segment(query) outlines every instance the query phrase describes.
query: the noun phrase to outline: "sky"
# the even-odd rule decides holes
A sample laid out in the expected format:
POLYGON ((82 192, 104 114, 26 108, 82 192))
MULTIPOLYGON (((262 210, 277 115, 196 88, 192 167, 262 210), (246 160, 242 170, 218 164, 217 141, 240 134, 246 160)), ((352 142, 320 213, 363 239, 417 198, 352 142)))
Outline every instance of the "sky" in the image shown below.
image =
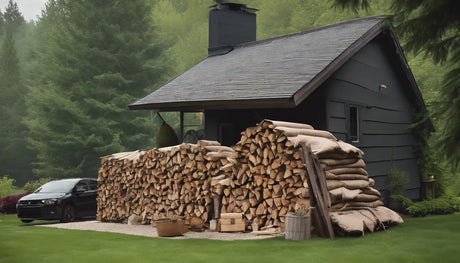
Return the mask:
MULTIPOLYGON (((27 21, 31 20, 36 20, 37 16, 41 15, 41 10, 45 7, 45 3, 49 0, 14 0, 12 1, 16 2, 20 11, 26 20, 27 21)), ((0 9, 3 13, 8 4, 9 0, 0 0, 0 9)))

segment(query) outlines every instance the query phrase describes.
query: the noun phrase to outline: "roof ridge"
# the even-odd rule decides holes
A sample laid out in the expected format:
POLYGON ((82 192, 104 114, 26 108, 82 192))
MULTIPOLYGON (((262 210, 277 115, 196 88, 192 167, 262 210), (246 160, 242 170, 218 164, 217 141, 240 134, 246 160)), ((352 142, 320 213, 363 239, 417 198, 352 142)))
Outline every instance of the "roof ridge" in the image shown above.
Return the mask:
POLYGON ((287 38, 294 36, 302 35, 322 30, 346 24, 350 24, 359 21, 378 19, 381 20, 378 22, 380 22, 387 16, 383 15, 378 15, 374 16, 371 16, 362 18, 358 18, 337 23, 324 26, 311 29, 304 31, 297 32, 278 36, 270 38, 254 41, 242 43, 234 46, 234 49, 261 44, 275 40, 287 38))

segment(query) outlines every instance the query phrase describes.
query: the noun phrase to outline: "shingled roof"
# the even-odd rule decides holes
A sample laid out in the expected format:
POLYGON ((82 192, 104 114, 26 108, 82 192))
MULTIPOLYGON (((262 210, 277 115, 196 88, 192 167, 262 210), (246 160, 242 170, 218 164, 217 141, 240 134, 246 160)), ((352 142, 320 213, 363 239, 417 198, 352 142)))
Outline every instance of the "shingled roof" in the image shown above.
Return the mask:
POLYGON ((145 97, 130 105, 129 109, 192 110, 242 108, 289 108, 297 106, 301 102, 343 64, 360 49, 384 30, 381 24, 383 17, 369 17, 340 23, 307 31, 259 41, 250 42, 236 46, 228 54, 208 57, 145 97))

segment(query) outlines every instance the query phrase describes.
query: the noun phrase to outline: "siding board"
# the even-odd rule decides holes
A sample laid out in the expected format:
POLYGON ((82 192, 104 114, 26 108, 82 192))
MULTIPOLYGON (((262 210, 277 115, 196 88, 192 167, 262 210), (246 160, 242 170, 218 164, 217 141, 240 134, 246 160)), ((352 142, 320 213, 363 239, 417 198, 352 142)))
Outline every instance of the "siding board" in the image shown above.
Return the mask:
POLYGON ((371 134, 380 134, 384 132, 388 134, 410 134, 411 132, 408 124, 392 123, 385 123, 372 120, 363 120, 362 123, 362 130, 366 132, 364 133, 371 134))
POLYGON ((373 147, 367 148, 362 148, 365 154, 363 159, 367 162, 383 161, 387 161, 405 159, 415 159, 416 157, 412 146, 398 146, 396 147, 383 147, 377 148, 373 147))
MULTIPOLYGON (((415 139, 408 127, 413 121, 412 113, 413 109, 412 101, 408 98, 404 87, 405 83, 398 76, 392 63, 385 53, 383 46, 376 41, 372 41, 360 51, 332 76, 324 85, 327 95, 327 117, 328 129, 341 139, 346 139, 348 118, 347 113, 347 105, 359 105, 359 116, 360 132, 359 142, 353 144, 363 150, 369 176, 373 178, 376 182, 375 188, 379 190, 385 190, 388 183, 388 177, 391 167, 395 167, 410 174, 410 183, 406 192, 410 198, 418 199, 420 194, 420 172, 417 163, 417 157, 413 150, 415 139), (379 88, 381 83, 388 87, 384 89, 379 88)), ((387 194, 386 190, 381 194, 387 194)))

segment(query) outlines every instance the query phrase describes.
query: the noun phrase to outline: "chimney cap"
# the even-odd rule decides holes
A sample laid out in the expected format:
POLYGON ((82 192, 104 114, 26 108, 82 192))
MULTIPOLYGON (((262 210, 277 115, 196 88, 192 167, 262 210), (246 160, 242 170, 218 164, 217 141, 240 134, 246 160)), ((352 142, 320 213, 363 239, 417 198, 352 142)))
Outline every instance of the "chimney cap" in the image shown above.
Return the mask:
POLYGON ((248 8, 246 4, 225 2, 227 3, 218 3, 209 7, 209 8, 213 8, 216 10, 234 10, 238 11, 238 10, 254 13, 260 10, 253 8, 248 8))

